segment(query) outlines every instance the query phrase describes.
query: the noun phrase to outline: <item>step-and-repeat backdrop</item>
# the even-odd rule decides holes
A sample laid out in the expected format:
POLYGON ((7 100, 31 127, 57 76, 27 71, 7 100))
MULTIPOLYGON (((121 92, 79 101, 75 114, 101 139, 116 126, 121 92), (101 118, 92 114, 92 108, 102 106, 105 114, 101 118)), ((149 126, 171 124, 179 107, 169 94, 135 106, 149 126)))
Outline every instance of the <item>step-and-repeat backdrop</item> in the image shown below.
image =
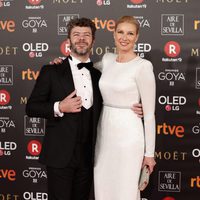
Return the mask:
POLYGON ((65 56, 67 51, 66 36, 66 25, 71 18, 86 17, 93 19, 97 29, 96 41, 91 56, 94 61, 99 61, 105 52, 114 52, 115 48, 112 34, 114 29, 116 19, 123 15, 131 15, 136 17, 141 27, 140 37, 135 50, 140 56, 150 60, 153 64, 157 83, 156 116, 157 122, 156 127, 157 141, 155 154, 157 165, 148 187, 142 194, 142 200, 200 200, 200 194, 200 62, 200 17, 199 13, 200 1, 196 0, 47 0, 0 0, 0 200, 47 200, 46 182, 47 178, 45 167, 38 163, 38 158, 41 148, 41 144, 45 131, 45 119, 27 117, 25 113, 25 105, 42 66, 58 56, 65 56))

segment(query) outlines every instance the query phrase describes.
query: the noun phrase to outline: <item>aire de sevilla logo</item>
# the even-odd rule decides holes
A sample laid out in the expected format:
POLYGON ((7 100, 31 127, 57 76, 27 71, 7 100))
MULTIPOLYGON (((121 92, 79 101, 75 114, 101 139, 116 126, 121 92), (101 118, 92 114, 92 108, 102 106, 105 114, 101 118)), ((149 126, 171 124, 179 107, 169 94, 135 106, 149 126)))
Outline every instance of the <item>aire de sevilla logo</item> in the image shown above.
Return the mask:
POLYGON ((179 43, 178 43, 174 41, 170 41, 166 43, 164 47, 164 51, 167 56, 172 58, 177 57, 180 53, 181 48, 180 47, 179 43))
POLYGON ((0 105, 2 106, 7 105, 10 101, 10 94, 5 90, 0 90, 0 105))
POLYGON ((39 5, 41 2, 41 0, 28 0, 28 2, 32 5, 39 5))
POLYGON ((40 154, 42 146, 40 142, 36 140, 31 140, 28 144, 27 149, 29 153, 33 156, 38 156, 40 154))
POLYGON ((139 4, 143 3, 144 0, 130 0, 131 3, 135 4, 139 4))
POLYGON ((65 56, 69 56, 70 54, 70 45, 68 41, 63 41, 60 46, 60 50, 63 55, 65 56))

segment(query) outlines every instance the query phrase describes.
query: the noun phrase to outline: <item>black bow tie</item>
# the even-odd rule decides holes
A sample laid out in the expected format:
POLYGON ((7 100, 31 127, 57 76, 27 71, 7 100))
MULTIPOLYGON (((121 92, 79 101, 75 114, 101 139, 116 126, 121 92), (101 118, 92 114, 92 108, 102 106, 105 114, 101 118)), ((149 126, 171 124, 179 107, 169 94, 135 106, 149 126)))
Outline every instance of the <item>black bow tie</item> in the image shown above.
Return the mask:
POLYGON ((79 70, 83 68, 84 67, 88 69, 89 71, 93 66, 93 62, 88 62, 86 63, 81 63, 77 64, 77 66, 79 70))

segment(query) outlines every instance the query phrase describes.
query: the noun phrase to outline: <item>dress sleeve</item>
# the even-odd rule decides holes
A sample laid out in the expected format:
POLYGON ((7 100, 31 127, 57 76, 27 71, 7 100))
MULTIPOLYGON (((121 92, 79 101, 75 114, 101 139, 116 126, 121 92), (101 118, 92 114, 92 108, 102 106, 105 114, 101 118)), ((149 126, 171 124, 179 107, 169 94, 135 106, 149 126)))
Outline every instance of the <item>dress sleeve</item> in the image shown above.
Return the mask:
POLYGON ((156 89, 155 78, 154 76, 152 63, 148 61, 143 61, 141 64, 139 72, 137 75, 136 79, 139 91, 141 98, 142 105, 144 118, 144 122, 145 140, 145 156, 150 157, 154 157, 155 145, 155 139, 156 135, 155 130, 155 109, 156 89))
POLYGON ((100 61, 95 63, 94 64, 94 68, 95 68, 101 72, 102 72, 102 61, 100 61))

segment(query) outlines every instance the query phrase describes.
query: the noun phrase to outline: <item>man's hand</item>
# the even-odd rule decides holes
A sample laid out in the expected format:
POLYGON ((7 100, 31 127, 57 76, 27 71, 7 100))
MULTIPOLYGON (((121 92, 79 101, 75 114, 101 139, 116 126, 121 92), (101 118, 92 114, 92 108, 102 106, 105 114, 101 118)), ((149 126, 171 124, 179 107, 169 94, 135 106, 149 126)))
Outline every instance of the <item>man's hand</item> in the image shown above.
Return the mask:
POLYGON ((82 104, 81 97, 79 96, 75 96, 76 94, 76 90, 74 91, 65 98, 59 103, 59 108, 60 112, 65 113, 73 113, 80 112, 81 110, 82 104))
POLYGON ((57 65, 62 63, 63 61, 63 59, 59 57, 60 58, 55 58, 54 60, 49 62, 51 65, 56 64, 57 65))
POLYGON ((142 118, 143 116, 142 104, 138 103, 135 104, 134 103, 131 109, 136 113, 139 118, 142 118))

